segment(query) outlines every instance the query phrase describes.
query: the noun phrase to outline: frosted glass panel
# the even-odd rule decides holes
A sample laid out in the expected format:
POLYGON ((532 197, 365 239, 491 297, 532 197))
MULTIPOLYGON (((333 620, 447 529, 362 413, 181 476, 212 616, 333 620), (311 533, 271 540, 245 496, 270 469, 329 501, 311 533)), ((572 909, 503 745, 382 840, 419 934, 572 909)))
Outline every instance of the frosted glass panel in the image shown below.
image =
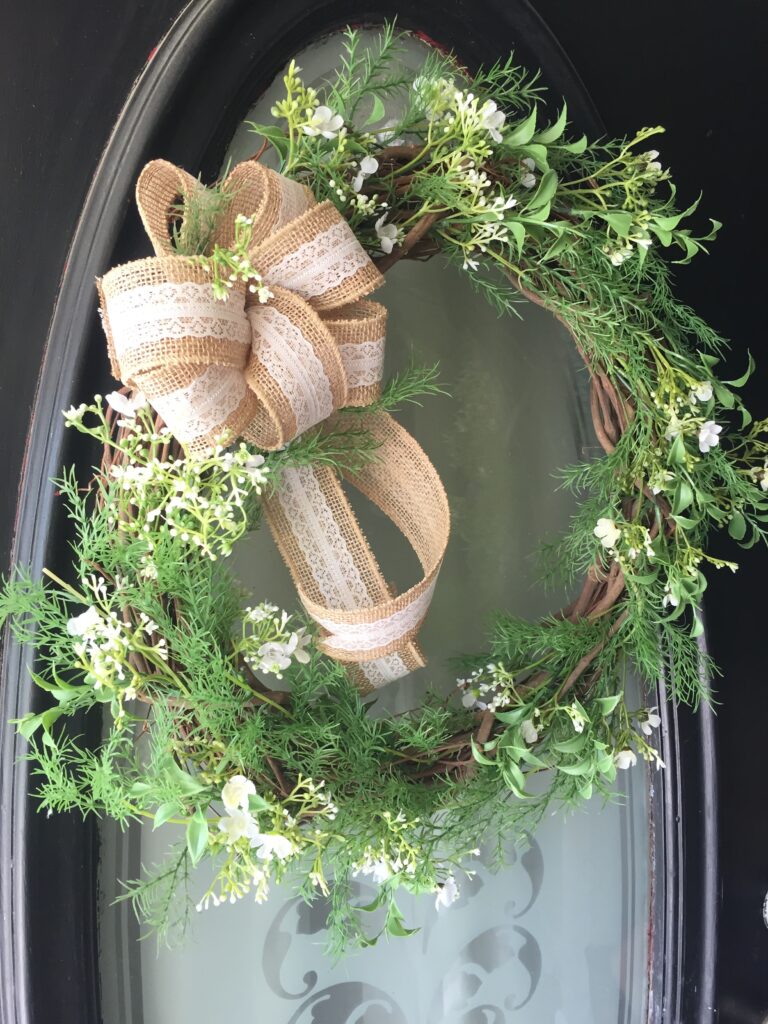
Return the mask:
MULTIPOLYGON (((102 856, 102 957, 105 1024, 537 1024, 638 1024, 646 1018, 649 829, 646 773, 642 766, 621 775, 615 801, 594 800, 576 814, 548 816, 529 845, 507 851, 507 865, 495 874, 478 858, 476 876, 453 906, 438 915, 432 897, 402 897, 407 924, 421 928, 413 938, 390 941, 334 963, 325 955, 325 904, 305 905, 287 884, 261 906, 248 901, 195 915, 191 937, 182 949, 157 951, 153 939, 137 943, 138 930, 126 906, 110 907, 118 877, 130 877, 164 856, 169 829, 133 828, 125 836, 104 828, 102 856)), ((418 705, 428 685, 447 693, 456 683, 449 656, 485 648, 490 614, 497 608, 534 619, 562 605, 565 595, 541 587, 536 552, 542 541, 567 529, 574 500, 558 486, 557 469, 598 452, 588 416, 587 377, 570 340, 548 313, 522 302, 519 318, 498 318, 459 272, 435 261, 396 265, 375 297, 390 308, 386 374, 407 364, 440 362, 440 377, 451 398, 428 398, 423 407, 408 406, 396 416, 426 449, 446 485, 453 517, 450 545, 421 640, 429 665, 383 690, 372 712, 381 715, 418 705)), ((238 545, 231 564, 255 602, 266 598, 290 610, 298 607, 293 586, 266 529, 238 545)), ((358 514, 386 576, 402 591, 419 577, 414 555, 387 519, 352 493, 358 514)), ((329 39, 298 57, 308 80, 324 77, 338 53, 338 39, 329 39)), ((233 163, 254 152, 253 139, 239 130, 229 154, 233 163)), ((414 68, 422 60, 423 44, 414 41, 403 59, 414 68)), ((266 120, 274 93, 266 95, 249 116, 266 120)))

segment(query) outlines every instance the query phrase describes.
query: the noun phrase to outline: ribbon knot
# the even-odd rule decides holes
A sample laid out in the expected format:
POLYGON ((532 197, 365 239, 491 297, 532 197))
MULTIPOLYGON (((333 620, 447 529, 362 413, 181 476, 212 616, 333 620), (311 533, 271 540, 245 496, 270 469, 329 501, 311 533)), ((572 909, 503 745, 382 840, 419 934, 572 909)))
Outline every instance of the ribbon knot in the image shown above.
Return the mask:
MULTIPOLYGON (((332 203, 317 203, 307 188, 252 161, 238 165, 224 183, 225 206, 216 210, 216 197, 186 172, 162 160, 145 166, 137 183, 137 204, 156 256, 113 268, 97 282, 112 370, 125 383, 141 389, 180 443, 191 453, 207 449, 224 435, 243 438, 266 450, 275 450, 345 406, 370 404, 381 392, 387 309, 365 297, 384 280, 332 203), (249 257, 273 295, 264 304, 240 281, 232 282, 226 302, 215 298, 207 268, 175 253, 170 229, 182 200, 192 196, 201 216, 210 215, 213 242, 231 248, 239 214, 253 223, 249 257)), ((352 664, 355 681, 365 691, 406 674, 425 662, 414 640, 431 599, 450 530, 447 500, 438 475, 416 441, 385 412, 362 415, 362 423, 379 443, 378 459, 348 480, 374 502, 404 533, 419 557, 425 576, 399 597, 390 592, 335 473, 325 466, 284 470, 279 487, 265 502, 268 522, 305 607, 324 632, 319 646, 332 657, 352 664)), ((179 231, 191 230, 182 220, 179 231)))

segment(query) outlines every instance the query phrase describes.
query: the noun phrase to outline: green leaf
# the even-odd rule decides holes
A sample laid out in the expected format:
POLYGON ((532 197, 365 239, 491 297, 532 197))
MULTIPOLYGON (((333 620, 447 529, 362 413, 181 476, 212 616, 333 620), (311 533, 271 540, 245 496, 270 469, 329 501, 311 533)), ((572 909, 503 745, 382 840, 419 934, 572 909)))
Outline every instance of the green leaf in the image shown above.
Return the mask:
POLYGON ((587 736, 580 734, 571 739, 564 741, 555 742, 551 744, 552 748, 557 751, 563 753, 576 753, 582 750, 586 742, 587 736))
POLYGON ((633 213, 626 211, 611 211, 598 214, 619 236, 626 237, 631 229, 633 218, 633 213))
POLYGON ((704 627, 702 619, 698 614, 694 613, 692 626, 690 635, 694 638, 701 636, 704 632, 704 627))
POLYGON ((508 220, 506 225, 512 233, 515 239, 517 247, 517 253, 518 257, 521 255, 526 234, 525 225, 518 220, 508 220))
POLYGON ((751 353, 748 353, 748 364, 747 369, 738 379, 725 381, 723 382, 734 387, 740 388, 745 384, 752 374, 755 368, 755 363, 751 353))
POLYGON ((670 447, 668 458, 668 464, 671 466, 680 466, 684 464, 685 460, 685 446, 682 434, 678 434, 674 439, 670 447))
POLYGON ((511 761, 506 761, 504 765, 503 772, 505 780, 511 779, 519 793, 523 793, 525 789, 525 778, 518 765, 511 761))
POLYGON ((617 694, 611 696, 595 698, 594 703, 598 708, 603 717, 606 717, 614 711, 622 699, 622 694, 617 694))
POLYGON ((734 540, 739 541, 744 539, 747 529, 747 523, 745 518, 742 513, 738 511, 734 511, 728 526, 728 533, 734 540))
POLYGON ((724 408, 733 409, 736 402, 736 398, 724 385, 717 381, 713 381, 714 391, 717 399, 724 408))
POLYGON ((208 825, 204 812, 199 807, 188 823, 186 833, 187 848, 193 865, 197 864, 203 856, 207 849, 209 832, 208 825))
POLYGON ((590 781, 579 787, 578 788, 579 795, 585 800, 590 800, 593 794, 593 785, 591 781, 590 781))
POLYGON ((558 765, 558 770, 566 774, 573 776, 582 776, 588 774, 590 771, 592 766, 590 760, 586 760, 574 765, 558 765))
POLYGON ((535 142, 546 145, 556 142, 562 135, 567 123, 567 105, 564 103, 562 110, 556 121, 550 126, 538 132, 535 136, 535 142))
POLYGON ((191 775, 185 771, 175 762, 171 762, 168 772, 172 779, 176 782, 183 794, 191 797, 198 795, 204 791, 206 787, 199 782, 191 775))
POLYGON ((474 759, 479 763, 483 765, 495 765, 494 761, 488 758, 482 753, 480 751, 473 737, 471 740, 471 747, 474 759))
POLYGON ((538 187, 534 195, 527 203, 527 210, 535 210, 547 205, 548 208, 556 192, 558 181, 557 175, 554 170, 548 169, 542 176, 538 187))
POLYGON ((531 142, 535 131, 537 115, 537 109, 535 106, 528 117, 514 128, 511 132, 504 136, 504 144, 508 147, 515 147, 524 146, 531 142))
POLYGON ((581 155, 587 149, 587 139, 586 135, 582 135, 580 139, 574 141, 569 143, 560 143, 557 148, 575 155, 581 155))
POLYGON ((367 127, 382 119, 385 114, 385 107, 382 99, 376 92, 373 96, 373 104, 371 113, 365 122, 364 127, 367 127))
POLYGON ((153 831, 165 823, 171 818, 176 817, 183 814, 183 810, 176 801, 172 801, 161 804, 156 810, 153 821, 153 831))
POLYGON ((529 710, 525 705, 510 711, 495 712, 495 718, 503 723, 513 725, 520 723, 523 719, 527 717, 529 710))
POLYGON ((672 508, 673 514, 677 515, 685 510, 693 502, 694 494, 693 489, 687 481, 681 480, 676 489, 672 508))
POLYGON ((42 715, 29 712, 19 719, 12 720, 12 724, 17 725, 17 731, 24 739, 29 740, 42 724, 42 715))

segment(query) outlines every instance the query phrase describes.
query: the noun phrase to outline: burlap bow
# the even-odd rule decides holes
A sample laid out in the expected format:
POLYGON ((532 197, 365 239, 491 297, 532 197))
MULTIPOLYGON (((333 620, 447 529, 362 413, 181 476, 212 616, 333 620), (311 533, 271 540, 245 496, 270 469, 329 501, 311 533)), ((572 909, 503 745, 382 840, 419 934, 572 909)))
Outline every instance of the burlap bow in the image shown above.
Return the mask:
MULTIPOLYGON (((233 284, 226 302, 216 299, 206 269, 176 254, 168 231, 181 199, 196 193, 198 210, 211 198, 199 181, 163 160, 146 165, 137 184, 137 203, 156 256, 116 267, 97 282, 113 373, 127 384, 140 388, 183 446, 190 452, 207 448, 224 433, 244 437, 264 449, 277 449, 346 405, 366 406, 380 394, 387 314, 383 306, 363 298, 384 281, 339 212, 328 202, 317 204, 308 189, 252 161, 238 165, 226 180, 225 193, 233 197, 216 219, 214 238, 222 246, 232 245, 238 213, 254 219, 250 257, 274 296, 264 305, 240 283, 233 284)), ((284 471, 279 488, 266 502, 267 519, 306 609, 322 629, 321 647, 329 656, 356 666, 353 675, 363 691, 378 687, 425 664, 415 640, 431 599, 449 534, 449 510, 441 480, 420 446, 387 413, 362 414, 362 423, 379 442, 378 459, 348 479, 395 523, 413 546, 425 575, 416 585, 397 597, 390 592, 335 473, 328 468, 303 467, 284 471)))

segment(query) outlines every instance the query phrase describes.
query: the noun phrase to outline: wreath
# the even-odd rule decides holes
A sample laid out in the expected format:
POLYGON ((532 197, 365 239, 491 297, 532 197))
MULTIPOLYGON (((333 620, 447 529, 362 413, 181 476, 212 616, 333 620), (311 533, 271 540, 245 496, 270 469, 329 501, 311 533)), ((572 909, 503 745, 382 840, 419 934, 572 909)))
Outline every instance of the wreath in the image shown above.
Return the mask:
POLYGON ((410 932, 396 901, 398 889, 433 894, 440 909, 454 900, 482 840, 503 855, 504 841, 528 834, 552 803, 568 805, 611 790, 617 772, 643 760, 663 766, 654 738, 658 710, 626 706, 623 688, 628 664, 652 684, 664 671, 674 700, 705 700, 714 667, 698 643, 705 567, 737 569, 704 548, 710 530, 724 528, 745 548, 765 538, 768 519, 768 421, 754 422, 737 393, 753 369, 730 381, 715 374, 726 343, 672 294, 668 251, 684 264, 705 247, 720 225, 698 238, 686 225, 698 203, 678 212, 674 185, 649 142, 663 129, 645 128, 629 139, 596 143, 568 136, 566 108, 548 122, 538 82, 509 59, 468 79, 453 58, 433 51, 414 79, 397 64, 398 37, 390 25, 370 48, 350 29, 336 76, 318 94, 290 63, 272 125, 253 125, 260 151, 211 189, 163 161, 150 164, 139 181, 138 200, 157 257, 112 270, 99 284, 113 367, 127 386, 65 413, 66 423, 101 446, 101 462, 85 487, 73 466, 58 481, 73 529, 71 574, 38 580, 18 568, 4 586, 0 614, 36 653, 34 680, 51 701, 15 723, 30 745, 40 809, 107 816, 122 824, 148 818, 177 838, 165 861, 124 888, 140 917, 164 939, 184 931, 191 911, 250 895, 261 902, 274 881, 297 877, 304 897, 329 896, 331 941, 336 950, 410 932), (520 295, 550 311, 569 331, 590 376, 592 422, 605 456, 563 471, 581 503, 568 534, 543 554, 576 596, 566 609, 534 623, 499 613, 491 625, 488 651, 461 657, 457 698, 427 697, 422 707, 395 717, 372 717, 370 692, 421 662, 416 640, 447 539, 447 509, 438 479, 422 450, 389 416, 403 403, 441 392, 435 368, 409 368, 380 389, 383 309, 365 297, 396 261, 437 255, 458 266, 501 313, 514 312, 520 295), (282 498, 296 481, 319 481, 344 543, 363 559, 364 600, 335 610, 294 527, 302 514, 282 498), (295 578, 304 612, 247 605, 225 563, 233 545, 265 515, 295 578), (420 555, 425 578, 403 596, 390 594, 343 497, 341 477, 362 489, 393 517, 420 555), (97 746, 77 740, 83 714, 104 712, 107 724, 97 746), (209 860, 210 887, 183 899, 194 866, 209 860), (374 902, 360 906, 353 881, 362 874, 379 887, 374 902), (323 386, 297 380, 318 365, 323 386), (242 355, 258 332, 260 358, 242 355))

